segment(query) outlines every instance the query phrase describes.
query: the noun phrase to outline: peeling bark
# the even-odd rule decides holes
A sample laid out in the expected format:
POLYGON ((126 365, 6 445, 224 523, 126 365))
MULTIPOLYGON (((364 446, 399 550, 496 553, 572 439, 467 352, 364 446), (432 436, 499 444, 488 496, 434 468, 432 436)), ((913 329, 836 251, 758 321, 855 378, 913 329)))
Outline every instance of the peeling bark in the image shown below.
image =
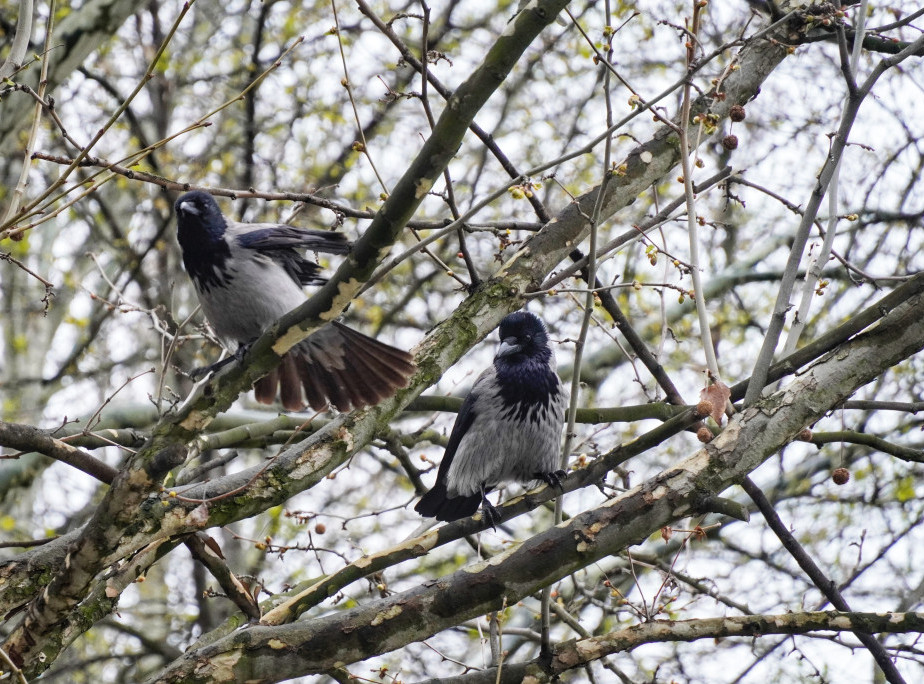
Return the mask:
POLYGON ((550 666, 537 661, 510 664, 450 678, 425 680, 419 684, 439 684, 450 681, 454 684, 518 684, 525 681, 540 682, 554 681, 559 674, 585 665, 610 654, 629 651, 643 644, 662 642, 692 641, 700 639, 748 638, 779 634, 807 634, 813 632, 839 632, 860 630, 883 633, 918 632, 924 630, 924 613, 849 613, 834 611, 821 611, 766 615, 755 615, 675 621, 671 620, 657 620, 632 626, 600 636, 564 642, 555 647, 550 666))
MULTIPOLYGON (((27 618, 4 645, 17 662, 28 662, 30 677, 41 672, 57 655, 65 637, 93 624, 73 617, 75 607, 97 599, 106 606, 91 584, 107 566, 174 536, 260 512, 315 484, 367 444, 378 430, 436 380, 510 311, 522 306, 521 295, 542 280, 588 232, 587 216, 599 190, 591 190, 561 212, 417 346, 419 370, 406 390, 375 408, 339 417, 308 440, 289 449, 244 495, 211 507, 204 518, 199 509, 175 501, 164 507, 156 495, 165 472, 182 460, 182 446, 278 361, 277 342, 285 337, 282 347, 304 337, 346 305, 419 204, 421 183, 433 182, 454 153, 470 119, 486 101, 499 67, 489 59, 474 97, 454 97, 434 134, 345 264, 328 285, 255 344, 246 365, 233 364, 174 417, 156 427, 151 442, 127 463, 91 522, 80 533, 35 556, 47 564, 39 575, 24 562, 0 567, 0 573, 16 590, 13 606, 21 603, 28 585, 34 596, 47 582, 49 591, 30 605, 27 618), (61 561, 63 547, 78 538, 66 561, 61 561)), ((694 511, 773 454, 804 426, 834 406, 876 374, 920 349, 924 336, 912 319, 897 325, 892 314, 877 329, 844 346, 786 390, 742 414, 713 443, 649 483, 524 543, 486 566, 475 566, 397 597, 307 623, 256 627, 230 635, 172 664, 158 681, 219 681, 229 677, 243 679, 262 671, 287 678, 394 649, 528 594, 598 558, 637 542, 656 529, 694 511)), ((638 194, 670 173, 680 158, 676 135, 666 126, 626 158, 627 173, 608 182, 601 217, 608 217, 632 203, 638 194)), ((762 39, 747 45, 739 56, 740 68, 725 81, 725 100, 704 95, 697 104, 724 119, 730 106, 748 101, 787 53, 781 44, 762 39)), ((544 17, 527 12, 515 22, 516 41, 496 48, 509 66, 565 2, 544 1, 544 17)), ((250 476, 243 474, 189 490, 204 498, 250 476)), ((455 530, 474 529, 479 523, 468 520, 455 530)), ((145 562, 155 562, 154 553, 143 556, 145 562)))
MULTIPOLYGON (((597 508, 585 512, 494 557, 408 591, 337 614, 279 626, 255 626, 237 632, 177 660, 150 682, 192 682, 249 680, 276 681, 300 675, 323 672, 422 640, 461 622, 510 605, 577 570, 642 541, 657 530, 697 511, 703 499, 720 494, 777 452, 801 430, 891 366, 924 348, 924 320, 920 316, 924 296, 920 293, 890 313, 880 325, 839 347, 788 386, 734 417, 722 433, 683 462, 597 508)), ((596 657, 604 651, 594 645, 588 657, 596 657)))

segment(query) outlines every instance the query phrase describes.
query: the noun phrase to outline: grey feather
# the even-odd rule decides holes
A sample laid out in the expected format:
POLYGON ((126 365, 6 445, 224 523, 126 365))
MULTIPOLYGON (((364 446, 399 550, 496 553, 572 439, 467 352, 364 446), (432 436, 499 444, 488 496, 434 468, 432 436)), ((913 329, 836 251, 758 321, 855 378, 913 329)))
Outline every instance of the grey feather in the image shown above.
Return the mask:
POLYGON ((568 397, 560 383, 548 406, 534 405, 528 408, 526 421, 512 413, 501 395, 495 369, 492 365, 479 376, 471 392, 477 396, 473 409, 477 416, 463 437, 453 458, 446 479, 447 492, 451 496, 468 496, 480 492, 483 484, 491 488, 514 482, 526 483, 536 480, 535 473, 549 473, 558 470, 560 459, 560 438, 568 397))
MULTIPOLYGON (((204 314, 219 340, 229 351, 237 352, 264 333, 277 320, 306 301, 302 286, 327 282, 319 273, 320 267, 300 253, 306 249, 338 254, 349 252, 349 242, 339 233, 274 224, 252 224, 236 222, 224 216, 213 198, 205 192, 193 191, 177 199, 178 238, 183 254, 183 263, 192 280, 204 314)), ((290 350, 277 368, 255 383, 256 399, 271 404, 280 391, 284 408, 300 411, 307 402, 315 410, 325 410, 329 402, 342 411, 376 404, 406 384, 415 367, 410 354, 377 341, 333 321, 290 350)))
POLYGON ((434 487, 422 497, 414 509, 423 515, 449 521, 472 515, 481 503, 493 525, 498 514, 485 495, 492 489, 510 482, 527 483, 538 480, 559 484, 560 440, 567 400, 567 395, 555 371, 555 359, 548 342, 546 328, 537 317, 524 311, 506 316, 500 325, 501 343, 492 365, 479 376, 458 415, 449 439, 434 487))

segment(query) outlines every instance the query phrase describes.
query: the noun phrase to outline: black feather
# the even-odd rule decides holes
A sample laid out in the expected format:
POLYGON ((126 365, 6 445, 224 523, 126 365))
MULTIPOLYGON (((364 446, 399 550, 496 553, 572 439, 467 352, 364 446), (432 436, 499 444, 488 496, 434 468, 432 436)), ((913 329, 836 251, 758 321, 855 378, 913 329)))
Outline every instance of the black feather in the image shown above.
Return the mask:
POLYGON ((480 494, 450 498, 447 491, 446 482, 450 465, 462 439, 473 423, 476 417, 475 406, 477 395, 473 392, 466 397, 454 423, 445 451, 438 470, 437 481, 434 487, 422 497, 415 507, 415 511, 426 517, 435 517, 439 520, 449 522, 475 514, 482 499, 480 494))
POLYGON ((200 289, 208 293, 213 287, 227 286, 229 280, 228 260, 231 256, 230 249, 224 237, 227 223, 211 195, 201 191, 194 191, 181 196, 175 204, 178 221, 178 238, 181 248, 184 267, 191 278, 199 284, 200 289))
POLYGON ((435 486, 422 496, 415 507, 415 511, 426 517, 432 517, 444 522, 450 522, 474 515, 477 511, 482 499, 481 493, 477 493, 469 496, 447 497, 446 485, 442 482, 438 482, 435 486))
POLYGON ((326 278, 318 275, 320 268, 316 263, 304 257, 298 249, 305 249, 317 252, 336 254, 344 254, 349 252, 350 244, 342 233, 310 229, 304 229, 278 224, 271 227, 261 228, 246 233, 237 237, 237 244, 247 249, 252 249, 271 258, 280 264, 294 281, 302 285, 318 285, 327 282, 326 278))
POLYGON ((481 374, 463 404, 454 424, 433 488, 423 496, 414 509, 420 513, 446 522, 472 515, 481 504, 486 519, 494 525, 501 515, 488 500, 485 494, 505 482, 529 482, 537 479, 560 485, 558 470, 560 434, 563 423, 566 396, 554 368, 554 361, 545 326, 535 315, 518 311, 504 318, 499 328, 501 343, 491 368, 481 374))

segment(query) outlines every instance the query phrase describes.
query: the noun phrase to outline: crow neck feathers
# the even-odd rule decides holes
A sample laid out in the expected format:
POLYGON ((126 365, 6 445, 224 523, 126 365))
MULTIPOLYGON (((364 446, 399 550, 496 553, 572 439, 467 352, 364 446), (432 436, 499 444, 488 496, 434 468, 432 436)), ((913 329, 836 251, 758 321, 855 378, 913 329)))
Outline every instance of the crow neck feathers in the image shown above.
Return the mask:
POLYGON ((544 326, 538 318, 526 312, 520 312, 505 319, 500 331, 501 340, 516 342, 517 352, 500 354, 495 358, 494 365, 500 396, 508 410, 508 415, 518 420, 531 419, 538 422, 541 413, 550 406, 553 398, 559 391, 560 382, 552 367, 552 352, 548 345, 548 337, 544 326))
POLYGON ((227 262, 231 256, 231 250, 225 238, 227 223, 212 196, 200 191, 194 191, 182 196, 176 203, 176 211, 178 219, 178 240, 181 246, 184 266, 188 274, 202 291, 208 291, 214 286, 225 286, 230 278, 227 262))
POLYGON ((535 358, 527 358, 517 361, 502 358, 495 361, 495 369, 502 399, 509 412, 510 417, 520 420, 530 418, 537 423, 540 418, 539 412, 533 409, 547 409, 558 389, 558 380, 555 374, 543 360, 535 358))

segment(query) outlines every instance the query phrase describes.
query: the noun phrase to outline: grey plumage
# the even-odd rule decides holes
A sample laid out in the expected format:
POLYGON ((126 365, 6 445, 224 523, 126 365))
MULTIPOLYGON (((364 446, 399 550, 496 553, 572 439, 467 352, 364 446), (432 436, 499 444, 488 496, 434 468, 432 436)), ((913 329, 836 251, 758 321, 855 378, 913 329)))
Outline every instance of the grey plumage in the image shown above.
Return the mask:
POLYGON ((525 483, 538 480, 560 486, 560 439, 567 402, 567 396, 555 371, 555 361, 544 324, 535 315, 525 312, 516 312, 505 317, 500 326, 501 345, 492 365, 479 376, 456 418, 434 487, 422 497, 414 509, 423 515, 445 521, 451 521, 474 514, 480 503, 493 524, 499 515, 484 495, 495 487, 508 482, 525 483))
MULTIPOLYGON (((343 234, 276 224, 252 224, 236 222, 224 216, 212 196, 197 190, 177 199, 178 238, 183 254, 183 263, 194 284, 203 311, 217 337, 230 352, 237 352, 262 334, 273 322, 305 301, 303 286, 325 283, 318 265, 301 255, 304 250, 343 254, 351 248, 343 234)), ((415 369, 411 355, 357 332, 337 322, 332 322, 289 351, 276 369, 254 384, 256 400, 271 404, 279 392, 284 408, 299 411, 307 403, 315 410, 323 410, 329 402, 341 410, 377 404, 405 384, 415 369)))

